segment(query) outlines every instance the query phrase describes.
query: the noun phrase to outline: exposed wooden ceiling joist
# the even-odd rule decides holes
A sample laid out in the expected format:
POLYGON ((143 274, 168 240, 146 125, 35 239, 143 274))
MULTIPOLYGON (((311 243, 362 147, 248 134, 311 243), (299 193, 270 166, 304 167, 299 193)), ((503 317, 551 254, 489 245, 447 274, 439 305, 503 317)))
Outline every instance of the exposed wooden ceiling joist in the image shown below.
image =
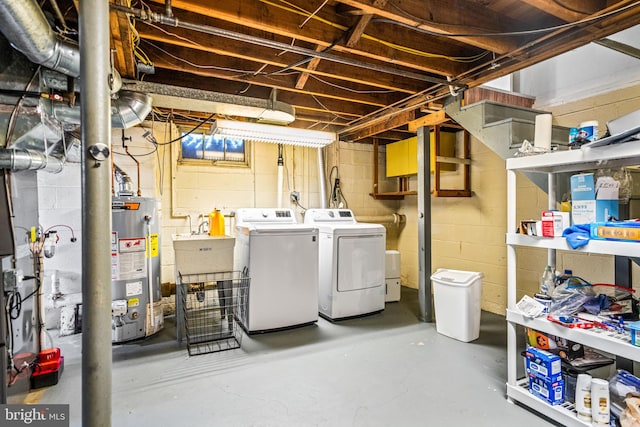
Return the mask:
MULTIPOLYGON (((455 57, 464 55, 464 50, 454 43, 446 46, 441 43, 426 38, 418 43, 410 35, 410 31, 400 28, 380 27, 372 37, 383 42, 362 38, 357 49, 347 47, 339 43, 344 37, 348 26, 334 21, 340 18, 337 14, 321 23, 312 18, 303 28, 298 28, 310 11, 290 10, 278 2, 269 2, 269 6, 278 8, 278 16, 274 19, 274 10, 267 8, 267 0, 258 0, 238 2, 217 2, 212 5, 201 4, 196 0, 172 0, 173 8, 186 10, 216 19, 231 22, 239 22, 243 25, 257 30, 266 31, 289 38, 325 47, 329 47, 338 52, 343 52, 363 58, 409 67, 423 72, 455 76, 465 67, 454 61, 443 61, 441 55, 455 57), (387 46, 393 38, 393 45, 403 46, 412 51, 424 51, 425 55, 417 56, 413 53, 387 46), (450 48, 443 52, 444 47, 450 48)), ((163 0, 153 0, 159 4, 163 0)))
MULTIPOLYGON (((125 76, 135 76, 136 70, 132 52, 145 53, 155 62, 156 74, 143 76, 145 80, 213 90, 223 93, 268 99, 273 88, 278 91, 278 99, 295 107, 297 118, 291 126, 335 130, 343 140, 366 142, 374 137, 391 140, 409 134, 406 122, 439 111, 444 98, 459 88, 473 87, 605 37, 640 23, 640 7, 635 0, 415 0, 222 0, 207 2, 196 0, 172 0, 173 16, 165 15, 165 0, 151 0, 150 8, 126 7, 113 14, 112 35, 116 68, 125 76), (121 10, 132 13, 140 39, 139 46, 132 47, 127 16, 121 10)), ((73 0, 57 0, 63 10, 74 10, 73 0)))

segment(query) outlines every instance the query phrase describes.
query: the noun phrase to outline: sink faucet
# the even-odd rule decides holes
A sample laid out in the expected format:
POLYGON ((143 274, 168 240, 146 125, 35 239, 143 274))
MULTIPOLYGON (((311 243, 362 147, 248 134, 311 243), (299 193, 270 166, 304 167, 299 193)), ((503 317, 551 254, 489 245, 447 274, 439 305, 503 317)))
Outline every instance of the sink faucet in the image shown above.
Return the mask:
POLYGON ((203 232, 207 234, 208 230, 206 226, 208 225, 208 221, 206 220, 202 220, 198 225, 198 234, 203 234, 203 232), (203 227, 204 225, 205 227, 203 227), (202 229, 204 228, 204 230, 202 229))

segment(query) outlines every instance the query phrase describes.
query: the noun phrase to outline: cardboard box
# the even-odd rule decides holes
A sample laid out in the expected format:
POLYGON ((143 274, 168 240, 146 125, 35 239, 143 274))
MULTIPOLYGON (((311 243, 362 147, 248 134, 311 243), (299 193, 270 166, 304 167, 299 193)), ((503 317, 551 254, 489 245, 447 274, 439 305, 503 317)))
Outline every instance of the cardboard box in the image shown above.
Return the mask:
POLYGON ((569 212, 551 211, 543 211, 541 217, 542 236, 547 237, 561 237, 564 229, 570 227, 570 219, 569 212))
POLYGON ((571 176, 571 186, 572 208, 571 216, 573 224, 583 224, 608 221, 612 217, 618 218, 618 195, 619 183, 611 177, 599 177, 596 182, 593 173, 585 173, 571 176))
POLYGON ((557 355, 550 352, 529 346, 525 352, 526 362, 526 370, 528 375, 534 377, 541 379, 545 381, 554 382, 562 379, 561 358, 557 355))
POLYGON ((557 381, 547 381, 533 376, 529 376, 529 391, 534 395, 544 400, 552 405, 562 404, 564 401, 564 380, 561 379, 557 381))

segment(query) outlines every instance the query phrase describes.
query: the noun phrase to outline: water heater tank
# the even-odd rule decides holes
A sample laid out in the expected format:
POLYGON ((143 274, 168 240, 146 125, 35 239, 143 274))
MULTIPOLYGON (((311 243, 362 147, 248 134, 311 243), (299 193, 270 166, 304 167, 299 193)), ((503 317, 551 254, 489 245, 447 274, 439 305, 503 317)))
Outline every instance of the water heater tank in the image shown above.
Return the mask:
POLYGON ((112 197, 111 277, 112 281, 112 342, 119 343, 151 335, 163 328, 163 315, 161 303, 160 280, 161 267, 159 225, 156 199, 130 196, 112 197))

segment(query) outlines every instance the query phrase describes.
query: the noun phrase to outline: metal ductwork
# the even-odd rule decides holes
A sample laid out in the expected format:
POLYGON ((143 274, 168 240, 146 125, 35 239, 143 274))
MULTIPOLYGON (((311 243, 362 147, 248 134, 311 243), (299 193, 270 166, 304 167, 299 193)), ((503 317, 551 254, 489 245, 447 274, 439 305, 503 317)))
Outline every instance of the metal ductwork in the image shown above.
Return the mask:
POLYGON ((61 72, 74 77, 80 77, 79 49, 76 43, 64 39, 53 32, 44 14, 37 3, 31 0, 1 0, 0 5, 0 28, 13 47, 25 55, 30 61, 61 72))
MULTIPOLYGON (((152 107, 151 102, 151 97, 145 93, 121 90, 111 102, 111 124, 113 128, 122 129, 127 129, 142 122, 151 111, 152 107)), ((44 111, 59 121, 69 124, 80 125, 81 121, 81 109, 79 105, 73 107, 60 103, 50 103, 45 101, 42 104, 44 111)))
POLYGON ((133 183, 131 177, 123 170, 115 164, 113 164, 113 168, 115 179, 118 183, 118 190, 115 194, 118 196, 133 196, 134 193, 133 188, 133 183))
POLYGON ((58 173, 62 171, 64 163, 61 159, 48 155, 44 153, 26 149, 0 149, 0 169, 9 169, 13 171, 22 170, 42 170, 53 173, 58 173))
MULTIPOLYGON (((80 77, 80 58, 79 47, 75 41, 68 40, 57 34, 52 30, 44 14, 35 0, 0 0, 0 30, 15 49, 21 52, 31 61, 35 63, 73 77, 80 77)), ((142 122, 151 109, 151 99, 148 95, 122 91, 118 93, 112 103, 113 116, 112 121, 117 128, 126 128, 134 126, 142 122)), ((80 109, 61 105, 55 106, 56 116, 64 122, 64 117, 79 117, 72 123, 79 123, 80 109)), ((119 91, 122 85, 121 76, 113 69, 113 81, 111 85, 112 94, 119 91)))

